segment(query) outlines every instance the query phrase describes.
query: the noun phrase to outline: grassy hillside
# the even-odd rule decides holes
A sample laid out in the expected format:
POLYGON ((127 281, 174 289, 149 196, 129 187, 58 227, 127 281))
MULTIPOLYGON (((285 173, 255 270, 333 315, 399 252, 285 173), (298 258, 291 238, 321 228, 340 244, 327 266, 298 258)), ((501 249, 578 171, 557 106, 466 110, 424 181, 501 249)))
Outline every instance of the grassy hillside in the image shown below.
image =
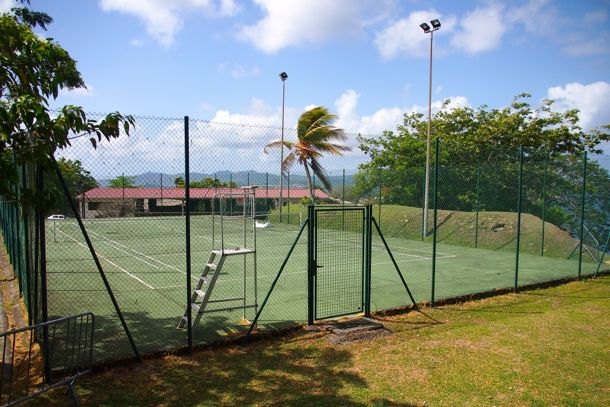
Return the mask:
MULTIPOLYGON (((437 241, 448 244, 467 247, 475 247, 494 250, 515 250, 516 242, 517 216, 514 212, 479 212, 478 223, 478 231, 476 227, 476 213, 445 210, 438 210, 438 232, 437 241)), ((380 224, 385 237, 400 237, 413 240, 422 240, 422 209, 418 208, 395 205, 382 205, 380 214, 378 206, 373 206, 373 214, 380 224)), ((546 221, 544 228, 544 256, 567 258, 578 244, 578 240, 574 239, 568 232, 546 221)), ((521 220, 521 231, 520 252, 540 255, 542 248, 542 220, 536 216, 524 213, 521 220)), ((299 205, 291 205, 290 213, 302 213, 303 220, 307 217, 307 208, 299 205)), ((432 236, 433 212, 431 209, 429 221, 430 235, 424 239, 431 242, 432 236)), ((339 227, 341 219, 337 218, 334 223, 339 227)))

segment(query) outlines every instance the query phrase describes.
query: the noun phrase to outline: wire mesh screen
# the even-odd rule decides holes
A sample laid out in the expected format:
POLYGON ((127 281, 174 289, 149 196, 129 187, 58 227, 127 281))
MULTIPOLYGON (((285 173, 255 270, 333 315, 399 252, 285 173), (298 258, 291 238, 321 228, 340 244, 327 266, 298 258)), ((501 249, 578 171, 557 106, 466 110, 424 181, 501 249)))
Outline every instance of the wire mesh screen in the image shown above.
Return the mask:
MULTIPOLYGON (((532 146, 524 148, 522 159, 518 147, 488 146, 485 155, 467 143, 440 141, 438 162, 432 157, 427 183, 424 141, 388 133, 367 137, 348 134, 345 144, 353 150, 340 156, 323 153, 316 173, 295 157, 290 168, 280 171, 280 151, 277 147, 282 130, 262 123, 227 123, 179 118, 135 117, 135 131, 93 148, 87 136, 73 135, 70 146, 55 154, 69 191, 66 197, 52 168, 45 169, 43 175, 48 205, 38 213, 21 201, 26 188, 35 187, 35 167, 25 163, 13 194, 0 197, 1 233, 33 323, 43 320, 43 282, 47 284, 48 319, 89 311, 97 315, 98 339, 94 349, 97 362, 128 357, 134 354, 85 239, 67 201, 72 199, 136 345, 143 354, 187 346, 188 330, 176 329, 193 292, 187 292, 187 258, 190 254, 192 289, 197 283, 213 249, 215 209, 211 198, 218 193, 230 193, 256 185, 254 219, 249 219, 248 230, 257 232, 243 244, 243 204, 238 197, 226 200, 226 247, 246 246, 256 251, 226 260, 212 295, 216 300, 235 299, 233 310, 206 313, 191 331, 194 345, 242 335, 283 264, 285 268, 258 321, 259 330, 275 330, 307 321, 307 233, 294 242, 307 217, 307 206, 372 206, 372 212, 417 302, 428 302, 502 288, 511 288, 563 278, 592 275, 609 269, 610 161, 606 155, 547 152, 532 146), (186 213, 190 213, 190 251, 187 247, 186 213), (188 145, 190 169, 186 171, 185 149, 188 145), (42 228, 38 228, 37 214, 43 216, 42 228)), ((357 211, 341 215, 319 212, 320 251, 320 316, 352 312, 362 306, 362 223, 357 211)), ((380 238, 373 232, 371 254, 371 311, 410 305, 409 299, 380 238)), ((298 129, 284 129, 285 140, 297 141, 298 129)), ((100 114, 87 114, 93 120, 104 117, 100 114)))
POLYGON ((363 287, 365 254, 364 247, 364 208, 357 209, 329 210, 319 209, 315 211, 315 260, 316 264, 315 293, 315 311, 316 319, 322 319, 361 312, 363 308, 363 287))

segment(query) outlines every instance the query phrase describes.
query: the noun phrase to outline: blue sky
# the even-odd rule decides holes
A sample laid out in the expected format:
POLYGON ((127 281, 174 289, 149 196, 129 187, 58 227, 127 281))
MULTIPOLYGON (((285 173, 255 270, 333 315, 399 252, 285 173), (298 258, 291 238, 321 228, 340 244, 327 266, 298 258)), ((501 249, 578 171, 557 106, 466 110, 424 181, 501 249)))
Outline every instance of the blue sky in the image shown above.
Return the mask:
MULTIPOLYGON (((449 97, 456 104, 506 106, 517 93, 530 92, 534 104, 547 96, 559 99, 557 109, 577 107, 582 111, 582 127, 589 128, 610 122, 610 0, 571 1, 543 0, 492 1, 347 0, 32 0, 31 8, 48 12, 55 20, 45 35, 55 38, 76 60, 90 91, 64 92, 54 104, 77 104, 92 112, 120 111, 137 115, 176 117, 188 116, 215 121, 280 125, 281 113, 281 82, 277 74, 286 70, 286 126, 293 127, 300 113, 310 105, 325 105, 340 116, 337 124, 351 132, 373 134, 396 127, 405 111, 424 111, 427 103, 429 37, 420 30, 419 23, 438 17, 444 26, 434 36, 433 102, 437 105, 449 97)), ((6 9, 13 2, 0 0, 0 7, 6 9)))

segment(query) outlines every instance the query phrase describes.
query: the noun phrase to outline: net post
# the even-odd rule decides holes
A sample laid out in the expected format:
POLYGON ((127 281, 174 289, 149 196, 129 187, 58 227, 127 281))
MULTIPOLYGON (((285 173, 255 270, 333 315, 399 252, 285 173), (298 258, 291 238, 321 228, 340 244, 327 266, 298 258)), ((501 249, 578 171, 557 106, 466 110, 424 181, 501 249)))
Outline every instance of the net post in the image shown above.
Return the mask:
POLYGON ((433 187, 433 220, 434 224, 433 231, 433 241, 432 262, 431 297, 430 305, 434 308, 435 300, 435 288, 436 268, 437 246, 437 220, 438 210, 437 206, 438 190, 438 183, 439 161, 440 139, 436 137, 435 144, 435 169, 433 187))
POLYGON ((582 186, 581 199, 580 234, 579 250, 578 273, 578 280, 581 280, 582 262, 583 241, 584 237, 584 225, 585 209, 586 189, 587 167, 587 151, 585 150, 583 154, 583 175, 582 186))
POLYGON ((189 150, 190 138, 189 129, 190 131, 189 116, 184 116, 184 133, 185 181, 185 200, 186 204, 185 211, 185 247, 186 287, 187 330, 187 346, 189 354, 192 354, 192 308, 190 304, 191 292, 191 256, 190 211, 189 207, 190 193, 190 155, 189 150))
POLYGON ((519 148, 519 171, 518 180, 517 203, 517 215, 516 246, 515 263, 514 286, 514 291, 517 292, 518 290, 518 274, 519 272, 520 248, 521 222, 522 198, 523 168, 523 159, 524 155, 523 150, 523 144, 519 148))
POLYGON ((307 277, 308 285, 308 325, 314 325, 314 274, 316 269, 315 258, 314 260, 315 252, 314 236, 315 230, 315 207, 309 204, 308 209, 308 227, 308 279, 307 277))

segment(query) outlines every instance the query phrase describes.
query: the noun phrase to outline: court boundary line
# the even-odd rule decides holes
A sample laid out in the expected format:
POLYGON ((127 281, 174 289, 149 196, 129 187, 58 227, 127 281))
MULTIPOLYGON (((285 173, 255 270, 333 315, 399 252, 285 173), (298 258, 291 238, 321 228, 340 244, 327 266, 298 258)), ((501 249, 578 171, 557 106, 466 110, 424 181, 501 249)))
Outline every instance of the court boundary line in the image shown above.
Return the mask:
MULTIPOLYGON (((155 288, 141 279, 135 276, 128 271, 119 266, 100 253, 94 249, 94 251, 98 257, 99 257, 125 273, 142 284, 151 289, 154 290, 155 288)), ((87 249, 89 249, 88 246, 77 240, 63 231, 59 229, 57 230, 78 244, 87 249)))

